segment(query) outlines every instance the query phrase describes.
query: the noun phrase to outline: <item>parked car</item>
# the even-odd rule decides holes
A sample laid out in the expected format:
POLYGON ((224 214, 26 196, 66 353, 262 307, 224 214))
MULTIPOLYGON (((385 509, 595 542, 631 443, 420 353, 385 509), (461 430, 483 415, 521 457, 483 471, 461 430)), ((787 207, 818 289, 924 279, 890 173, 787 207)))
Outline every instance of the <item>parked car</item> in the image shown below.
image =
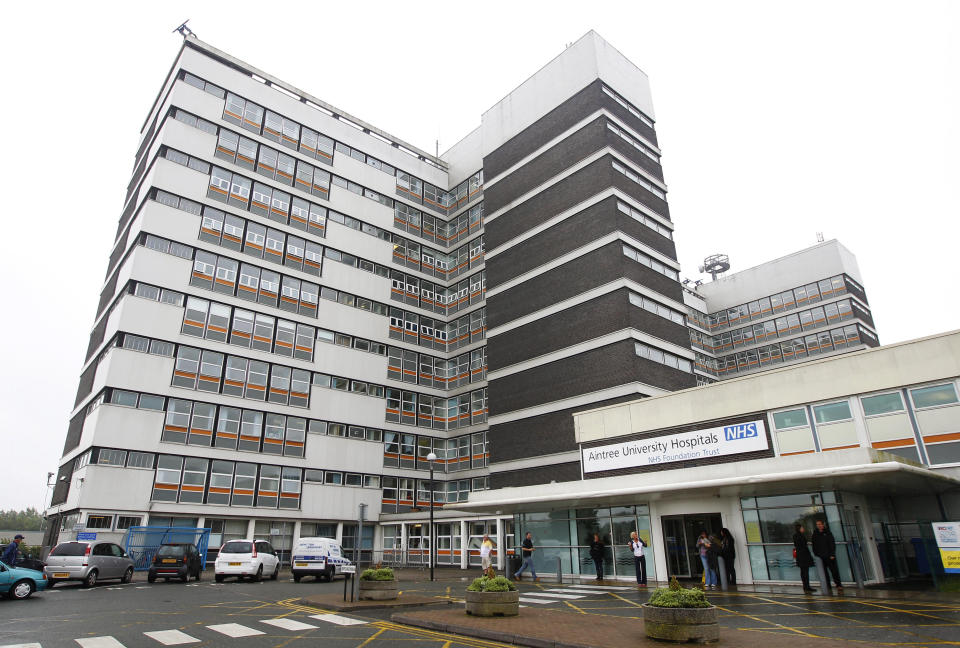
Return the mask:
POLYGON ((162 545, 158 550, 153 559, 149 568, 147 580, 152 584, 159 577, 168 581, 174 577, 178 577, 183 582, 187 582, 190 576, 194 576, 199 581, 203 570, 200 553, 195 545, 191 543, 171 543, 162 545))
POLYGON ((122 548, 114 543, 104 542, 69 541, 61 543, 54 547, 48 556, 44 572, 49 580, 49 587, 63 581, 74 580, 81 581, 84 587, 93 587, 99 580, 110 579, 118 579, 124 583, 131 582, 134 572, 134 562, 122 548))
POLYGON ((303 576, 314 576, 319 580, 332 581, 336 574, 343 574, 343 567, 352 564, 350 560, 344 557, 341 546, 334 538, 306 537, 299 539, 293 550, 292 559, 292 569, 295 582, 299 582, 303 576))
POLYGON ((233 540, 227 542, 221 547, 215 563, 215 581, 222 582, 226 576, 236 576, 240 579, 247 577, 255 581, 261 580, 266 573, 273 580, 277 579, 279 573, 280 561, 270 543, 265 541, 243 540, 233 540))
POLYGON ((42 591, 47 587, 48 582, 43 572, 21 567, 12 567, 0 561, 0 594, 4 594, 10 598, 20 600, 28 598, 36 591, 42 591))

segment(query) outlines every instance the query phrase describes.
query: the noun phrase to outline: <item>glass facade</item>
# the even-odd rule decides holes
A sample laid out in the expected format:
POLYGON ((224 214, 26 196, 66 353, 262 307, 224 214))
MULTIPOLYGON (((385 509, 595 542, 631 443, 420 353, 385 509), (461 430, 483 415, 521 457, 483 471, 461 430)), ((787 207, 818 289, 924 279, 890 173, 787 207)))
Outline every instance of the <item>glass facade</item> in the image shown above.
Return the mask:
MULTIPOLYGON (((514 518, 515 542, 519 546, 527 532, 531 532, 533 544, 537 549, 534 553, 534 565, 538 573, 556 573, 559 558, 562 573, 593 576, 595 572, 589 553, 589 543, 596 532, 607 547, 604 569, 605 576, 634 578, 635 571, 632 553, 627 545, 632 531, 637 531, 649 546, 645 549, 648 580, 657 580, 654 547, 651 540, 649 507, 645 505, 619 507, 561 510, 544 513, 519 514, 514 518)), ((515 548, 516 555, 520 555, 519 548, 515 548)))
MULTIPOLYGON (((793 558, 793 536, 796 523, 805 527, 808 542, 812 536, 816 520, 824 520, 837 543, 836 556, 842 580, 846 581, 853 580, 850 564, 849 549, 850 542, 845 533, 847 526, 843 518, 840 493, 825 491, 762 497, 745 497, 740 500, 753 579, 757 581, 800 581, 800 572, 793 558)), ((816 571, 811 569, 811 578, 816 581, 816 571)))

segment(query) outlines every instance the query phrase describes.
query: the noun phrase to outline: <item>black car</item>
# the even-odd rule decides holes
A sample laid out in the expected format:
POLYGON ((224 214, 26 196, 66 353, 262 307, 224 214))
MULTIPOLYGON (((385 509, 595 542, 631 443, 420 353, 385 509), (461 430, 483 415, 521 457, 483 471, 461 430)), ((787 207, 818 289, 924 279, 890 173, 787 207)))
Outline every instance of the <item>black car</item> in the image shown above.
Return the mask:
POLYGON ((202 572, 202 563, 200 554, 196 546, 190 543, 170 543, 161 546, 154 557, 149 568, 147 580, 152 584, 158 578, 163 578, 168 581, 172 578, 179 577, 182 582, 187 582, 191 575, 200 580, 202 572))

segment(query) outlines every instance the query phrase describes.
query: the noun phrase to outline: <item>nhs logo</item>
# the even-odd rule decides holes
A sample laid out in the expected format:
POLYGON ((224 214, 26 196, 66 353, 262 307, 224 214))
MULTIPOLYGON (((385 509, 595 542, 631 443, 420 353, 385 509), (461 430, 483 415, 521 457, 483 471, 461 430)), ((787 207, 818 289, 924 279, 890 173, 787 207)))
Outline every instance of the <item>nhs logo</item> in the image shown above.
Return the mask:
POLYGON ((758 437, 758 429, 755 422, 753 422, 744 424, 724 427, 725 440, 730 441, 758 437))

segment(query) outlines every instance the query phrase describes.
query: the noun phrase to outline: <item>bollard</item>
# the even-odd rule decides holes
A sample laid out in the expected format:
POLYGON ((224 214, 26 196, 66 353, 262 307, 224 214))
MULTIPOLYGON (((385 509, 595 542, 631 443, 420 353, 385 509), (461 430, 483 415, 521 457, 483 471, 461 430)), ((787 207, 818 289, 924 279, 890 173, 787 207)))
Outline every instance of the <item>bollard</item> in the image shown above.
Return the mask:
POLYGON ((718 566, 720 586, 722 591, 727 591, 729 587, 728 578, 728 573, 726 567, 726 562, 724 556, 718 556, 718 566))
POLYGON ((557 560, 557 582, 561 584, 563 583, 562 572, 562 559, 558 555, 557 560))
POLYGON ((821 586, 821 595, 830 595, 830 583, 828 579, 825 564, 822 558, 818 556, 814 556, 814 560, 821 586))

